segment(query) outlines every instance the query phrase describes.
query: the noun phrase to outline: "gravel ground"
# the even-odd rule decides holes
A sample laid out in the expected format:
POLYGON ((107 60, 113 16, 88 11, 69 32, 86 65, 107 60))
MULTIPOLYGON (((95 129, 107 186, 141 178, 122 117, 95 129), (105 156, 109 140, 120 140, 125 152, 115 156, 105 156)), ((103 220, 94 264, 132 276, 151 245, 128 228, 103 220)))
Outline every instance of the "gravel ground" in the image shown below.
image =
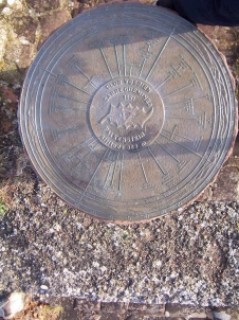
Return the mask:
MULTIPOLYGON (((118 226, 97 221, 82 213, 72 209, 62 202, 36 174, 32 169, 24 150, 18 133, 17 116, 17 107, 25 71, 43 40, 57 27, 85 8, 94 6, 95 2, 44 1, 40 2, 30 1, 18 1, 0 2, 1 17, 0 24, 2 35, 0 42, 1 75, 0 142, 0 296, 17 289, 39 296, 44 302, 52 298, 67 297, 108 302, 159 303, 175 303, 208 306, 231 306, 239 304, 239 240, 239 212, 238 181, 239 167, 235 156, 229 160, 236 164, 229 171, 224 167, 224 176, 220 175, 214 185, 206 191, 201 201, 195 203, 184 211, 174 213, 145 224, 135 224, 128 226, 118 226), (228 195, 229 201, 219 201, 223 192, 228 195), (231 184, 234 188, 232 193, 227 191, 231 184), (222 177, 227 179, 227 185, 222 177)), ((225 54, 237 80, 239 72, 238 47, 238 28, 203 28, 225 54)))

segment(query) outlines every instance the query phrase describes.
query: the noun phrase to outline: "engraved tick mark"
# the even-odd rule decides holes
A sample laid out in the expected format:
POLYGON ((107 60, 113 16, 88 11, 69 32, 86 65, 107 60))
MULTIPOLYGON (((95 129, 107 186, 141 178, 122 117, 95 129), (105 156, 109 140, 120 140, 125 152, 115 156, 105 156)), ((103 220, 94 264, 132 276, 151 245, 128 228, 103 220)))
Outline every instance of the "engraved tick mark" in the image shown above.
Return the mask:
POLYGON ((190 162, 190 160, 188 161, 183 160, 182 163, 181 161, 179 165, 178 163, 178 173, 182 174, 188 167, 188 166, 190 162))
POLYGON ((201 116, 200 116, 198 120, 198 124, 204 129, 205 129, 207 121, 207 119, 206 112, 203 112, 201 116))

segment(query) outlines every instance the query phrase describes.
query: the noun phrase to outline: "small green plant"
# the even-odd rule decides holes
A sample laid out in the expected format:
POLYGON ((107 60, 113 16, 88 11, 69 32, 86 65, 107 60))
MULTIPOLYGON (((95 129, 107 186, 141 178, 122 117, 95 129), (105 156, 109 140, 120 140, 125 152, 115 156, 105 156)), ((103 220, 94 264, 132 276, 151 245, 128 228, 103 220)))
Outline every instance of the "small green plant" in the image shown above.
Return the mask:
POLYGON ((63 307, 58 305, 57 306, 53 306, 45 305, 46 306, 41 306, 38 311, 38 319, 41 320, 57 320, 62 312, 63 312, 63 307))
POLYGON ((0 198, 0 216, 4 215, 6 213, 7 209, 7 208, 3 200, 3 199, 0 198))

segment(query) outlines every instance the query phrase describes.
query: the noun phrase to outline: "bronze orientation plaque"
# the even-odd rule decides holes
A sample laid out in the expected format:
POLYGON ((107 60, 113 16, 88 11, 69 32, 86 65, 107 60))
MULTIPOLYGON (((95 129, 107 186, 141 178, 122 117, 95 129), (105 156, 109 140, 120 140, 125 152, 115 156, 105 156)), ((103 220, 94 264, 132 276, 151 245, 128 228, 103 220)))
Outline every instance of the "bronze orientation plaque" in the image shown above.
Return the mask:
POLYGON ((223 163, 233 142, 236 128, 236 107, 234 91, 230 75, 220 55, 208 39, 191 24, 175 14, 165 9, 146 5, 125 3, 102 6, 82 14, 60 28, 44 43, 26 76, 20 104, 20 122, 23 141, 32 162, 38 173, 53 189, 62 198, 70 204, 96 217, 114 221, 140 221, 153 218, 179 208, 193 200, 209 183, 215 176, 223 163))

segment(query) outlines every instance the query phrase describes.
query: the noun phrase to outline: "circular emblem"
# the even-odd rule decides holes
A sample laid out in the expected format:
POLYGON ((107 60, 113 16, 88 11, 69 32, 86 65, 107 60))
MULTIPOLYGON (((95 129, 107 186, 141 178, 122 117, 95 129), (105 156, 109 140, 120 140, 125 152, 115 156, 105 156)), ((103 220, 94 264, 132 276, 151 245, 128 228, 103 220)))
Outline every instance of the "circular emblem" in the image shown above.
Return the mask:
POLYGON ((231 77, 219 53, 208 40, 191 24, 172 12, 152 6, 128 3, 103 6, 81 14, 58 30, 45 42, 29 70, 23 87, 20 108, 20 123, 23 141, 33 164, 40 175, 55 191, 61 197, 71 205, 91 214, 96 217, 112 221, 139 221, 154 218, 183 206, 198 196, 215 176, 226 158, 235 136, 237 121, 237 110, 231 77))
POLYGON ((96 137, 106 146, 114 150, 123 150, 134 151, 152 144, 158 136, 163 126, 164 118, 164 110, 163 103, 159 95, 151 85, 140 79, 129 77, 118 77, 99 88, 93 97, 90 108, 90 121, 92 129, 96 137))

